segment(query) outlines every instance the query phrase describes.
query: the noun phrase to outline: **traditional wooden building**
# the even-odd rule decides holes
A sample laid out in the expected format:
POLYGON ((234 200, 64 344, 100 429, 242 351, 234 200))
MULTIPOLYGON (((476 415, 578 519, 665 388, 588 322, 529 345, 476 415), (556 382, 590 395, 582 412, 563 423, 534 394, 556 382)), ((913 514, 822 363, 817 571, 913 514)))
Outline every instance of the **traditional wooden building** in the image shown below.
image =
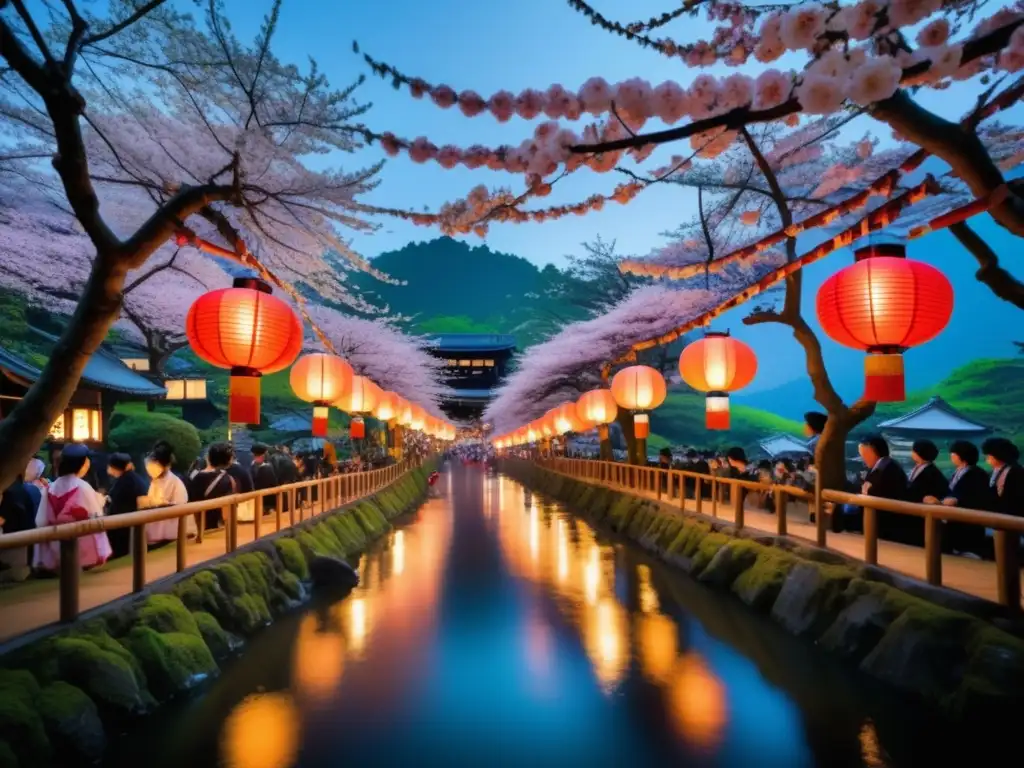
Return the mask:
MULTIPOLYGON (((78 387, 66 409, 50 429, 50 439, 54 442, 83 442, 95 449, 104 449, 110 416, 117 402, 124 400, 147 400, 165 397, 167 390, 130 369, 116 355, 101 347, 87 362, 78 387)), ((42 362, 0 347, 0 418, 7 415, 41 375, 42 362)))
POLYGON ((480 418, 494 391, 505 375, 516 345, 514 336, 503 334, 445 334, 435 338, 430 351, 435 356, 443 360, 445 365, 445 383, 454 390, 454 394, 442 403, 442 408, 451 419, 457 421, 474 421, 480 418))
POLYGON ((978 441, 992 433, 993 429, 989 426, 968 418, 959 412, 940 397, 935 396, 922 406, 903 415, 881 422, 877 427, 889 444, 892 456, 901 463, 909 466, 912 462, 910 455, 912 445, 915 440, 928 439, 934 442, 941 450, 954 440, 961 439, 978 441))
POLYGON ((805 441, 785 433, 779 433, 760 440, 758 444, 759 448, 772 460, 787 459, 797 459, 810 457, 811 453, 805 441))

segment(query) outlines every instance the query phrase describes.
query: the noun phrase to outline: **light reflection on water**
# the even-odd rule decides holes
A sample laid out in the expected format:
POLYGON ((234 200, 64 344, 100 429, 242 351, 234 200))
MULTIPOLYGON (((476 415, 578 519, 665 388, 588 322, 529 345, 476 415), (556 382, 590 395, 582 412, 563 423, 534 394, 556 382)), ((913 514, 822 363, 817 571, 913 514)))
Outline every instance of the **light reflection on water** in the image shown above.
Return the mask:
MULTIPOLYGON (((742 607, 653 562, 630 546, 609 541, 584 522, 530 494, 511 480, 459 467, 440 483, 442 498, 428 501, 412 524, 392 532, 360 561, 361 586, 339 602, 319 605, 269 628, 209 692, 165 730, 174 734, 162 762, 147 759, 148 767, 307 768, 345 764, 548 765, 890 765, 886 742, 915 737, 917 725, 889 718, 887 736, 850 677, 742 607)), ((117 764, 138 766, 136 754, 117 764)))

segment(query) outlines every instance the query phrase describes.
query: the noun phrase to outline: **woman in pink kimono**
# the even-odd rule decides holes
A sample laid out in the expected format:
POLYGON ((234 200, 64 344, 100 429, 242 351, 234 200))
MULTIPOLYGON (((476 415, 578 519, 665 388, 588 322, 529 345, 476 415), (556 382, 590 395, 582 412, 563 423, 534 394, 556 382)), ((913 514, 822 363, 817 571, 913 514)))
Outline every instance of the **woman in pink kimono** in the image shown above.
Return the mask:
MULTIPOLYGON (((71 444, 64 448, 58 468, 58 477, 42 494, 35 521, 37 528, 71 523, 103 516, 103 508, 97 493, 83 478, 90 468, 89 451, 85 445, 71 444)), ((85 570, 105 563, 112 553, 107 534, 102 532, 78 538, 80 566, 85 570)), ((60 569, 59 542, 50 542, 36 546, 32 564, 38 570, 56 572, 60 569)))

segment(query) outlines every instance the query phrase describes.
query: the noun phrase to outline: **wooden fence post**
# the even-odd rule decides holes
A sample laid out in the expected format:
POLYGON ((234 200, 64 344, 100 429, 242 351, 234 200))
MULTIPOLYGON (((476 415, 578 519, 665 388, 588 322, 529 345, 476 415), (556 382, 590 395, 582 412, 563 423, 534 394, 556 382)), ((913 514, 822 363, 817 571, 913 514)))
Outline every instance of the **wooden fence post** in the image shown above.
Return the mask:
POLYGON ((181 574, 187 567, 187 546, 188 540, 187 529, 188 515, 179 517, 178 521, 178 525, 176 549, 176 572, 181 574))
POLYGON ((867 564, 877 565, 878 560, 878 542, 877 519, 877 510, 870 507, 864 507, 863 512, 863 532, 865 552, 864 559, 867 564))
POLYGON ((742 530, 745 522, 745 513, 744 504, 746 493, 746 489, 738 485, 735 485, 731 488, 734 523, 737 530, 742 530))
POLYGON ((132 592, 137 593, 144 589, 146 582, 146 564, 147 542, 145 532, 145 525, 139 525, 131 528, 131 536, 130 541, 132 560, 132 592))
POLYGON ((226 553, 232 553, 237 548, 237 523, 238 519, 237 510, 237 504, 229 504, 229 512, 228 523, 226 533, 226 553))
POLYGON ((777 520, 777 535, 782 536, 787 535, 787 522, 788 500, 786 492, 780 487, 775 487, 775 512, 777 520))
POLYGON ((62 623, 72 623, 79 615, 79 587, 80 569, 78 540, 73 538, 63 540, 59 542, 60 563, 59 586, 59 618, 62 623))
POLYGON ((998 598, 1000 603, 1015 613, 1021 612, 1021 591, 1020 568, 1018 553, 1020 534, 996 529, 994 536, 998 586, 998 598))
POLYGON ((925 533, 926 578, 929 584, 941 586, 942 582, 942 553, 941 549, 942 531, 942 521, 932 514, 928 514, 924 519, 925 533))

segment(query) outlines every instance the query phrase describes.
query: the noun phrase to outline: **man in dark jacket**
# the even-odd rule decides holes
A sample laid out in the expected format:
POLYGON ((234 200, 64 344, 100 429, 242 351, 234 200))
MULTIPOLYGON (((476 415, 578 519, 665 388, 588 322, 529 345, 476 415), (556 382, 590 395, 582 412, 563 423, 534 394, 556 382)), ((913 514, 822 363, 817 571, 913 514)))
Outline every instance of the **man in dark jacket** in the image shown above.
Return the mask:
MULTIPOLYGON (((907 488, 907 476, 901 467, 890 456, 889 446, 881 435, 869 435, 860 440, 859 453, 868 471, 861 488, 861 494, 887 499, 904 500, 907 488)), ((900 525, 897 513, 878 511, 876 514, 878 535, 882 538, 897 540, 900 525)))
MULTIPOLYGON (((126 453, 114 453, 108 459, 107 472, 111 480, 108 493, 107 515, 118 515, 137 511, 139 507, 139 498, 147 496, 148 482, 135 471, 131 457, 126 453)), ((130 528, 121 528, 107 532, 114 558, 125 556, 130 552, 130 528)))
MULTIPOLYGON (((955 471, 949 482, 949 493, 945 498, 925 497, 925 503, 940 503, 946 506, 953 506, 984 511, 993 511, 995 504, 995 498, 986 472, 977 465, 979 454, 978 447, 969 441, 957 440, 950 445, 949 452, 955 471)), ((944 549, 960 555, 978 557, 991 557, 990 549, 983 526, 951 521, 946 523, 943 538, 944 549)))
MULTIPOLYGON (((268 460, 269 447, 261 443, 257 443, 252 446, 253 463, 250 468, 254 489, 258 491, 270 489, 277 487, 279 483, 275 470, 268 460)), ((275 510, 276 505, 276 495, 270 495, 263 498, 263 505, 264 513, 275 510)))
MULTIPOLYGON (((208 468, 196 474, 191 480, 189 486, 189 501, 193 502, 219 498, 241 492, 231 468, 238 465, 233 463, 234 457, 234 449, 228 442, 211 444, 207 454, 208 468)), ((224 521, 223 509, 218 508, 205 512, 205 530, 212 530, 220 527, 224 521)), ((199 514, 197 524, 201 521, 203 514, 199 514)))
POLYGON ((987 462, 993 468, 989 486, 994 491, 996 512, 1024 518, 1024 468, 1019 464, 1020 452, 1016 445, 1006 438, 997 437, 988 439, 983 443, 982 450, 987 462))
MULTIPOLYGON (((911 457, 915 465, 908 477, 908 484, 905 500, 915 503, 923 503, 926 497, 943 498, 948 494, 948 482, 944 475, 933 463, 940 453, 937 447, 931 440, 917 440, 912 447, 911 457)), ((922 547, 924 543, 924 519, 905 514, 900 521, 900 541, 922 547)))

